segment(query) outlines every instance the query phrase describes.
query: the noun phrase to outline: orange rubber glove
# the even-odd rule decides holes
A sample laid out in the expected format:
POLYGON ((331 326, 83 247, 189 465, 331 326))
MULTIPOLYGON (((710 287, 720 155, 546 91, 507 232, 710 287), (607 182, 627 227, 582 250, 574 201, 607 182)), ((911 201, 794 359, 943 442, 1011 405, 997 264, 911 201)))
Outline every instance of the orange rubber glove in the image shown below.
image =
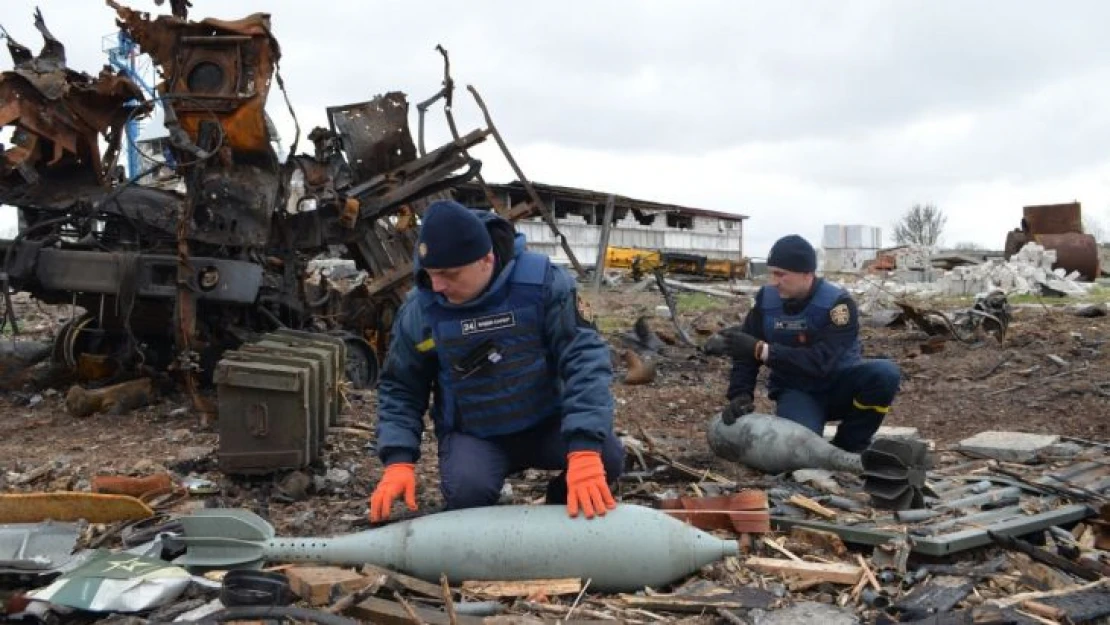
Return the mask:
POLYGON ((418 509, 415 496, 416 489, 415 468, 414 463, 395 463, 387 466, 379 484, 370 497, 369 518, 374 523, 388 519, 393 502, 402 495, 409 510, 414 511, 418 509))
POLYGON ((576 451, 568 454, 567 482, 568 488, 567 509, 569 517, 577 517, 580 506, 587 519, 592 519, 595 514, 604 516, 607 510, 615 508, 616 504, 607 484, 600 454, 594 451, 576 451))

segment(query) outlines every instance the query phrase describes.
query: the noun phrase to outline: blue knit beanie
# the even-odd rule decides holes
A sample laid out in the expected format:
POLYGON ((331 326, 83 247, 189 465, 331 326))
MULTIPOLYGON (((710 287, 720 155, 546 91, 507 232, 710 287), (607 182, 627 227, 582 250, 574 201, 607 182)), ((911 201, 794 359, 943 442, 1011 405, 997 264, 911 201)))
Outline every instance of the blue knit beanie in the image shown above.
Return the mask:
POLYGON ((459 267, 475 262, 492 250, 492 240, 485 225, 475 212, 455 201, 447 200, 434 201, 426 210, 418 239, 417 252, 421 266, 425 268, 438 269, 459 267))
POLYGON ((817 263, 816 252, 810 243, 800 236, 796 235, 788 235, 779 239, 772 247, 766 263, 768 267, 774 267, 800 273, 812 273, 816 271, 817 263))

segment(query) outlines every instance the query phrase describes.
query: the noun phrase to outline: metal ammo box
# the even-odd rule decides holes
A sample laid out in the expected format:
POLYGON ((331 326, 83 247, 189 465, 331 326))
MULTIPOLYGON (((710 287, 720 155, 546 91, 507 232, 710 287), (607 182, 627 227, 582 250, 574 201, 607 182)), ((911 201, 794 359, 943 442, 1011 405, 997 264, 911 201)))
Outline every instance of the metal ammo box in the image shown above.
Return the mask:
POLYGON ((297 367, 267 363, 221 359, 215 373, 219 408, 218 426, 220 441, 218 459, 221 470, 230 473, 263 473, 283 468, 297 468, 305 466, 311 461, 315 430, 309 416, 311 403, 310 382, 311 368, 306 364, 297 367))
POLYGON ((301 468, 319 460, 330 424, 337 422, 340 405, 339 376, 345 373, 345 345, 340 338, 290 330, 282 330, 262 336, 262 340, 244 345, 238 350, 226 352, 218 365, 215 377, 219 401, 219 425, 220 441, 218 455, 221 470, 230 473, 263 473, 292 468, 301 468))
MULTIPOLYGON (((326 436, 327 400, 322 383, 323 367, 319 359, 312 354, 304 354, 291 350, 274 350, 251 344, 246 344, 236 351, 224 352, 223 360, 272 364, 309 369, 308 381, 310 401, 307 416, 310 432, 309 463, 317 461, 326 436)), ((229 388, 224 392, 231 392, 229 388)))
POLYGON ((332 426, 338 425, 338 416, 341 409, 341 395, 339 391, 339 382, 345 379, 347 355, 347 347, 345 341, 341 338, 312 332, 281 328, 269 334, 264 338, 283 337, 289 337, 313 341, 319 346, 333 350, 334 375, 332 379, 334 383, 331 387, 326 388, 326 394, 330 394, 333 407, 328 423, 332 426))

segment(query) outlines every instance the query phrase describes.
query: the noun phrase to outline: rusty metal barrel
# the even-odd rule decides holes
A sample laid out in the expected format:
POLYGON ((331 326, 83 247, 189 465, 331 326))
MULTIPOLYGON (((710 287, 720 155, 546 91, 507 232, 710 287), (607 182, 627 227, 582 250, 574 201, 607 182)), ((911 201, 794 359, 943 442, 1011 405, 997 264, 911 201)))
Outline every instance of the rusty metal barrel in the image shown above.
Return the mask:
POLYGON ((1005 258, 1009 258, 1030 242, 1036 242, 1046 249, 1055 250, 1057 258, 1052 269, 1062 268, 1068 273, 1075 271, 1079 273, 1082 280, 1093 281, 1100 276, 1100 258, 1097 242, 1092 235, 1073 232, 1058 234, 1038 234, 1030 236, 1020 231, 1010 231, 1007 236, 1005 247, 1005 258))

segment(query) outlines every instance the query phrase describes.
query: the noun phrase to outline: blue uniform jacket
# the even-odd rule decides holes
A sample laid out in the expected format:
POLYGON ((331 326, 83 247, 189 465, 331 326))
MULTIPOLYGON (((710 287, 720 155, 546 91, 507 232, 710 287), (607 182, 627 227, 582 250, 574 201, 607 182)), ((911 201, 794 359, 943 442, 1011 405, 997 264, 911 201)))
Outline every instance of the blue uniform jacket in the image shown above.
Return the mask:
MULTIPOLYGON (((613 427, 613 402, 610 390, 612 371, 609 349, 592 324, 583 319, 578 311, 575 281, 564 269, 550 265, 545 279, 543 337, 559 378, 551 382, 561 386, 562 412, 561 432, 571 450, 601 450, 602 443, 613 427)), ((439 396, 435 391, 439 363, 430 339, 432 329, 425 323, 417 292, 430 289, 427 278, 417 260, 414 269, 417 286, 401 307, 393 325, 388 356, 378 385, 377 430, 378 454, 383 463, 413 462, 420 457, 420 443, 430 396, 436 394, 436 401, 431 404, 431 415, 437 437, 446 434, 439 396)), ((506 256, 517 257, 525 248, 524 235, 514 232, 510 223, 490 211, 476 211, 490 229, 500 261, 506 256), (505 242, 499 249, 498 240, 505 242)), ((483 304, 484 293, 473 301, 459 306, 480 312, 483 304)), ((436 293, 442 305, 453 306, 436 293)), ((498 272, 506 263, 499 261, 498 272)), ((491 284, 499 279, 495 273, 491 284)))
MULTIPOLYGON (((814 391, 814 381, 830 378, 849 358, 859 347, 859 326, 857 306, 849 294, 843 290, 833 306, 844 305, 848 312, 847 322, 842 324, 828 323, 808 333, 806 345, 785 345, 766 335, 763 314, 763 298, 766 291, 775 287, 763 286, 757 294, 754 305, 744 320, 742 332, 770 343, 767 365, 773 370, 771 389, 795 387, 791 380, 798 380, 798 390, 814 391)), ((733 359, 727 396, 730 400, 742 394, 753 394, 761 363, 747 359, 733 359)), ((809 296, 803 300, 784 300, 785 313, 796 314, 806 308, 824 281, 818 277, 809 296)))

